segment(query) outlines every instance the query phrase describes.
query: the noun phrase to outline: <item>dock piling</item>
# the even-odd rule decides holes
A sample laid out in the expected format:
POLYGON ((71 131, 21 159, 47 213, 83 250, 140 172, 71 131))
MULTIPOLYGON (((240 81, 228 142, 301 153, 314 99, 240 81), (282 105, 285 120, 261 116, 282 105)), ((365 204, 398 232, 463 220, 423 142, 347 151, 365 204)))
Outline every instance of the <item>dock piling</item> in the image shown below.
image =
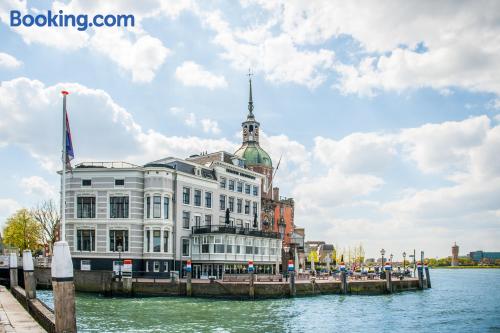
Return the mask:
POLYGON ((387 262, 384 267, 386 280, 386 289, 387 293, 392 293, 393 290, 392 285, 392 275, 391 273, 392 269, 392 265, 388 262, 387 262))
POLYGON ((427 288, 431 288, 431 283, 429 269, 427 263, 425 263, 424 266, 425 273, 426 279, 426 284, 427 288))
POLYGON ((15 253, 10 253, 9 260, 9 264, 10 284, 10 288, 12 289, 17 286, 18 286, 18 265, 17 254, 15 253))
POLYGON ((341 293, 343 294, 347 294, 348 289, 347 280, 347 276, 344 262, 341 262, 340 265, 340 273, 341 289, 341 293))
POLYGON ((59 241, 54 244, 53 256, 51 268, 53 292, 54 298, 55 329, 56 333, 77 333, 76 324, 75 291, 73 275, 73 266, 70 252, 68 244, 66 241, 59 241))
POLYGON ((29 299, 36 299, 36 282, 34 274, 34 265, 31 250, 23 250, 23 270, 25 290, 26 298, 29 299))
POLYGON ((290 276, 289 282, 290 292, 290 296, 295 298, 296 294, 295 275, 295 269, 294 262, 293 260, 289 260, 288 263, 288 272, 290 276))

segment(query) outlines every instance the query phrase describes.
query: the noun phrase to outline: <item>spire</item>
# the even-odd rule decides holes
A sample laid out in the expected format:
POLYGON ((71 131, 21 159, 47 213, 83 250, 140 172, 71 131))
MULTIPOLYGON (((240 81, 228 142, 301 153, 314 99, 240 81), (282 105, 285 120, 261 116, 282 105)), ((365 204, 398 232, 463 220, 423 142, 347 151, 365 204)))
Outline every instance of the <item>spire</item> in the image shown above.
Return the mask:
POLYGON ((249 79, 249 98, 248 107, 249 113, 247 118, 254 118, 253 112, 254 106, 253 107, 252 90, 252 86, 251 77, 253 74, 252 75, 250 68, 248 73, 249 79))

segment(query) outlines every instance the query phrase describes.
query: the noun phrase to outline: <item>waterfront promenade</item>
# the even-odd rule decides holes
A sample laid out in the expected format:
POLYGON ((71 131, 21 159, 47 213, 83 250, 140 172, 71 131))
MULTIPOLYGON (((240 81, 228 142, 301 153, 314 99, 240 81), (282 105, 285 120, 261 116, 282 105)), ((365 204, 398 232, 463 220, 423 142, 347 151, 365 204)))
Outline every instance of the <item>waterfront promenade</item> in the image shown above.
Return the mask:
POLYGON ((46 332, 33 318, 26 310, 4 286, 0 286, 0 333, 9 332, 28 333, 37 333, 46 332))

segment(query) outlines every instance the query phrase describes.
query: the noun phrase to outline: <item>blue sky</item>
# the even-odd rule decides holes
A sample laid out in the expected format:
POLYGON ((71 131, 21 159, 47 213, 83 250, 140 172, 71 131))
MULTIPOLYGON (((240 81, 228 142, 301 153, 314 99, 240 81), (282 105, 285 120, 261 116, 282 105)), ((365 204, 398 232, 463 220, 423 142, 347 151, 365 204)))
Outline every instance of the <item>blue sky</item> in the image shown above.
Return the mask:
POLYGON ((276 178, 282 194, 297 199, 296 224, 306 227, 307 239, 323 239, 344 248, 362 243, 370 256, 375 256, 381 246, 397 254, 414 248, 425 249, 430 256, 446 256, 455 240, 464 252, 479 249, 500 251, 500 161, 498 156, 500 108, 500 31, 497 2, 453 3, 409 2, 404 8, 397 2, 317 2, 241 1, 191 2, 146 1, 137 3, 84 1, 47 2, 7 0, 0 5, 0 169, 4 175, 0 189, 0 221, 22 206, 31 207, 44 198, 57 197, 61 99, 58 91, 64 88, 71 92, 68 101, 77 162, 91 160, 124 160, 139 164, 171 155, 181 157, 207 150, 235 150, 240 142, 240 125, 247 112, 248 84, 246 73, 252 67, 255 111, 264 132, 262 145, 275 160, 284 155, 276 178), (64 9, 65 14, 135 14, 135 28, 106 27, 79 31, 73 28, 9 28, 8 14, 13 8, 25 13, 64 9))

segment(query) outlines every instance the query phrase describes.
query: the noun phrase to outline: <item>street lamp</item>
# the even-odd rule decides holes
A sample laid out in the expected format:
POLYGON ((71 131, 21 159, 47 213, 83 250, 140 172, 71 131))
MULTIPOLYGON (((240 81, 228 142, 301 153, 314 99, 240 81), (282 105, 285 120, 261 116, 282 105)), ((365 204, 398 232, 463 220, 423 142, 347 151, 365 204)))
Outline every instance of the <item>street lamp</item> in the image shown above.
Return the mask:
POLYGON ((393 254, 391 252, 390 256, 390 260, 392 266, 393 257, 393 254))
POLYGON ((384 263, 384 256, 386 251, 384 251, 386 250, 382 248, 380 251, 381 255, 381 264, 383 267, 384 263))
POLYGON ((405 264, 406 252, 404 252, 402 253, 403 259, 403 271, 405 274, 405 264))
POLYGON ((122 268, 121 261, 121 253, 123 248, 122 245, 118 245, 117 248, 119 255, 119 263, 118 261, 119 267, 119 278, 120 282, 122 278, 122 270, 121 266, 122 268))

